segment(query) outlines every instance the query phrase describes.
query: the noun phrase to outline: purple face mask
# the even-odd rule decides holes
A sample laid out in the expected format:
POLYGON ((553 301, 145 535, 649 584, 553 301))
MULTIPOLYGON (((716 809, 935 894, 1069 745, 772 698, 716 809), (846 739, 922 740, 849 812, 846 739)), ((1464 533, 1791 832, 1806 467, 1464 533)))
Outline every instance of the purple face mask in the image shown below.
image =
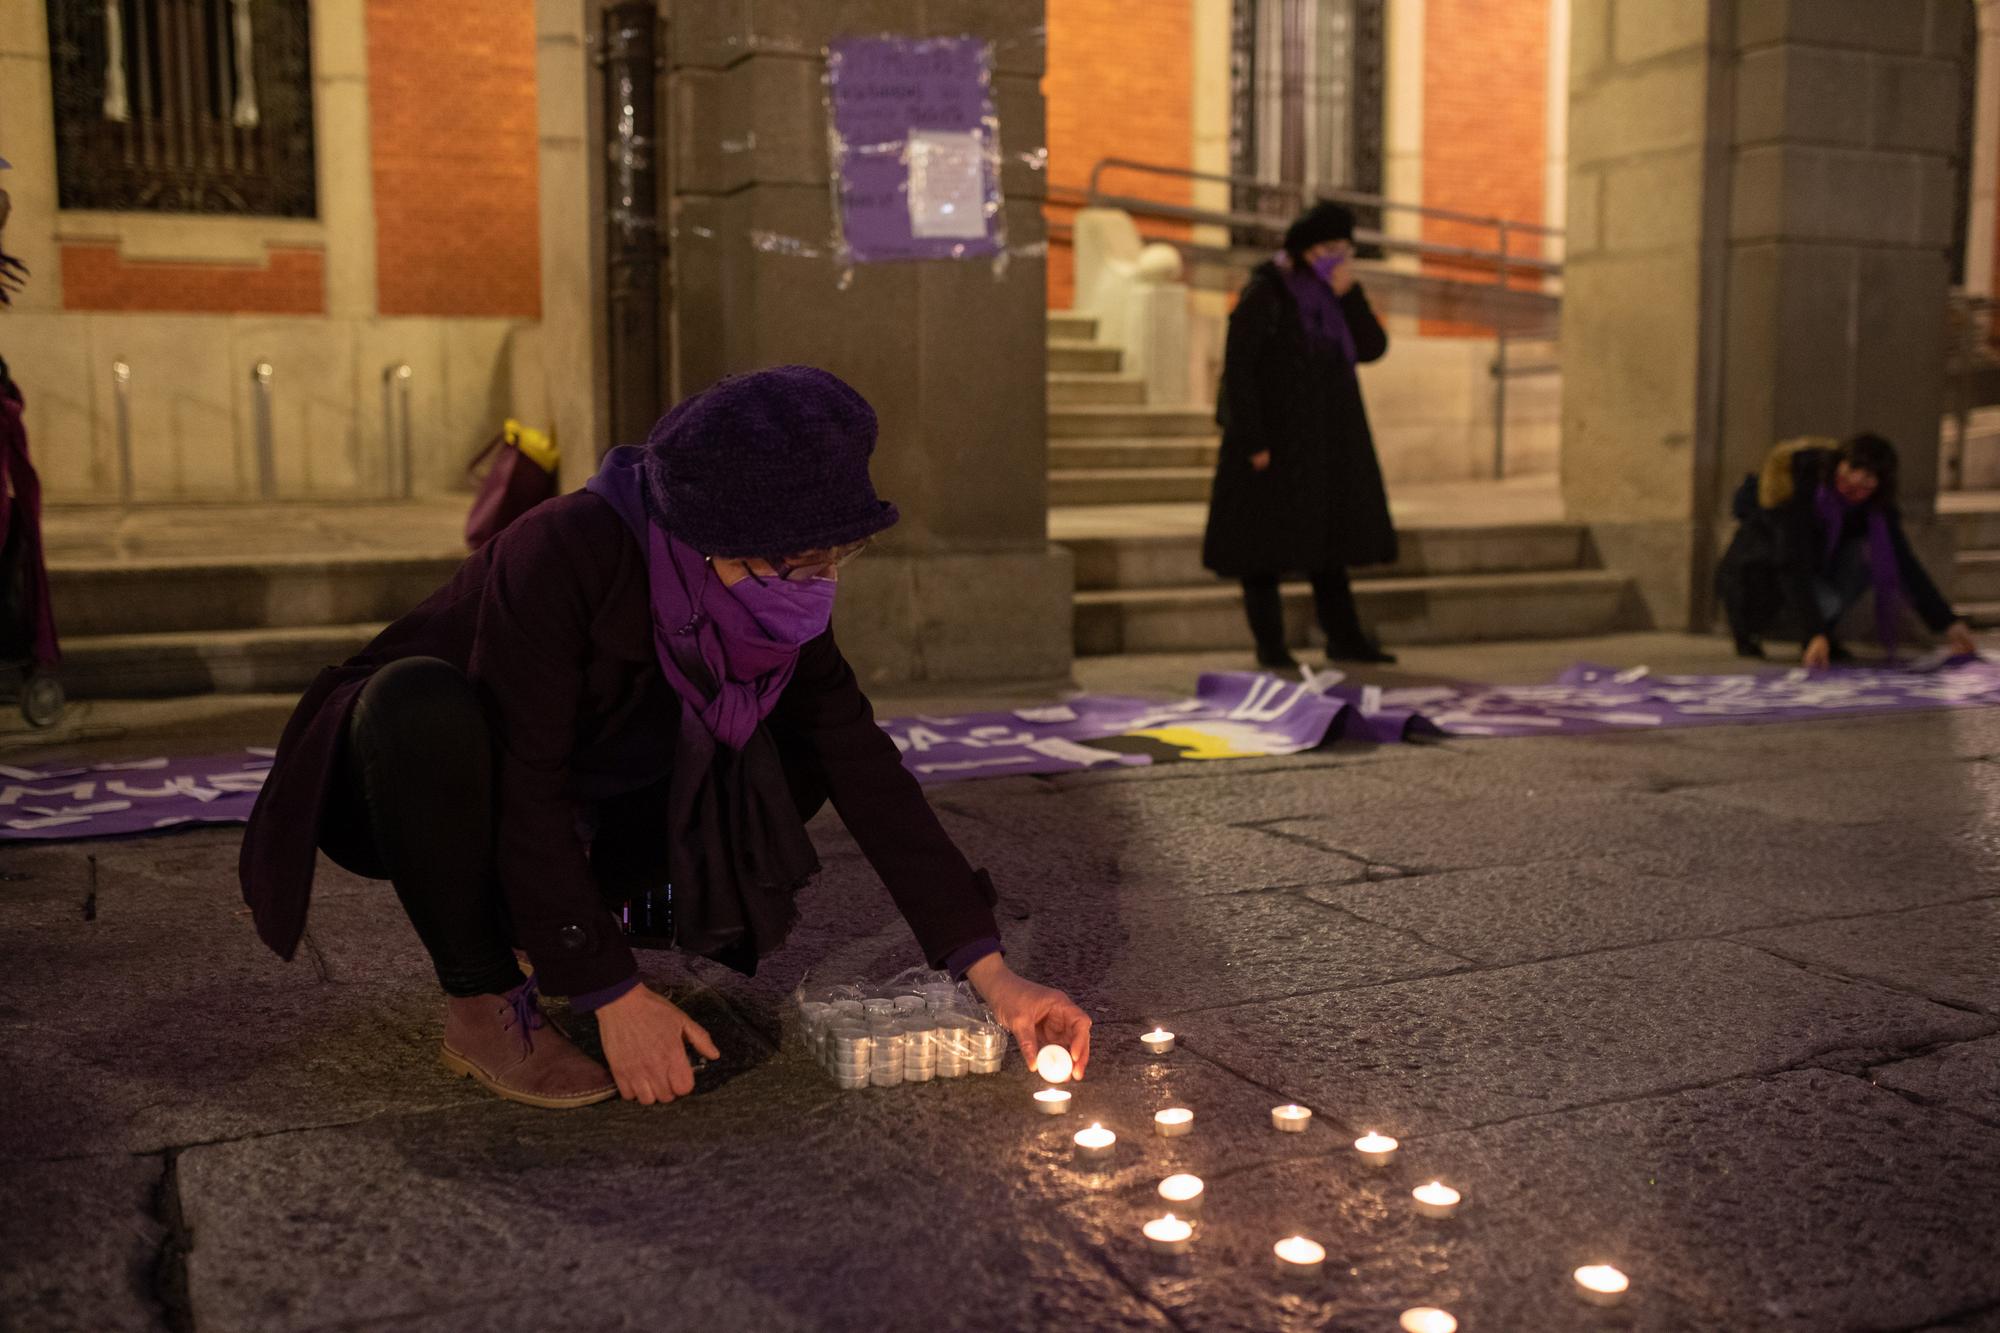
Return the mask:
POLYGON ((1312 269, 1320 279, 1330 281, 1333 272, 1346 261, 1346 254, 1337 252, 1320 256, 1312 261, 1312 269))
POLYGON ((748 610, 766 634, 778 642, 795 645, 803 644, 824 632, 829 626, 838 584, 833 579, 811 578, 792 580, 750 577, 727 587, 727 591, 748 610))

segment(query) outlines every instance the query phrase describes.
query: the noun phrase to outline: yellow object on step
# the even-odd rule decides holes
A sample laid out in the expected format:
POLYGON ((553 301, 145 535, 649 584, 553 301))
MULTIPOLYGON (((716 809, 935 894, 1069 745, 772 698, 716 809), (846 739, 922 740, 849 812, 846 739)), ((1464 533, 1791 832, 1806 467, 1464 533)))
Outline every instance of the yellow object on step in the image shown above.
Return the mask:
POLYGON ((545 472, 555 475, 559 467, 560 453, 550 433, 527 427, 510 417, 504 422, 503 432, 506 440, 545 472))

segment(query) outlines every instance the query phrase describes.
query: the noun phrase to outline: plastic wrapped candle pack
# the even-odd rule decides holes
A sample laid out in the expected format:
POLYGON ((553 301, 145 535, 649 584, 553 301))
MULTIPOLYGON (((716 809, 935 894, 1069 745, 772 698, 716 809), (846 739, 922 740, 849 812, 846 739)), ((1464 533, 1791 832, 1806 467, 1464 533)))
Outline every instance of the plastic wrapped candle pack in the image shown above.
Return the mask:
POLYGON ((940 972, 914 969, 878 986, 802 984, 794 996, 793 1044, 820 1065, 843 1090, 884 1087, 999 1072, 1007 1052, 1008 1034, 969 987, 940 972))

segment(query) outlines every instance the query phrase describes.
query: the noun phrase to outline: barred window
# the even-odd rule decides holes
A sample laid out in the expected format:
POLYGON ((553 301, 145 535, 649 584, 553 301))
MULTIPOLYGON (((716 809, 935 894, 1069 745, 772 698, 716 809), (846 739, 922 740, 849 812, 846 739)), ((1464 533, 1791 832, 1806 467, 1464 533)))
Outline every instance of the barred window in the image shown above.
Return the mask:
POLYGON ((75 209, 304 217, 316 216, 308 0, 48 0, 60 208, 75 209))

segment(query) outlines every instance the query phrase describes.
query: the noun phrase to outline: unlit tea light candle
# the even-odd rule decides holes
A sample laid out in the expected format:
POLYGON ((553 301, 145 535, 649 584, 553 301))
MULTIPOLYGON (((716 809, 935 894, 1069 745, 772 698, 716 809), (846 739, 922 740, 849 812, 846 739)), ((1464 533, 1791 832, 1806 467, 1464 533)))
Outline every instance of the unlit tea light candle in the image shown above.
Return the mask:
POLYGON ((1150 1248, 1156 1252, 1168 1254, 1182 1254, 1190 1250, 1193 1233, 1192 1225, 1171 1213, 1145 1223, 1142 1229, 1150 1248))
POLYGON ((1274 1253, 1279 1271, 1286 1276, 1301 1277, 1317 1276, 1321 1272, 1325 1256, 1325 1248, 1310 1239, 1297 1235, 1281 1240, 1274 1245, 1274 1253))
POLYGON ((1277 1130, 1285 1132, 1305 1132, 1312 1115, 1310 1109, 1294 1104, 1289 1104, 1272 1108, 1271 1115, 1273 1125, 1277 1130))
POLYGON ((1072 1094, 1065 1090, 1050 1088, 1036 1091, 1033 1095, 1039 1112, 1049 1115, 1060 1115, 1068 1112, 1072 1102, 1072 1094))
POLYGON ((1157 1027, 1152 1031, 1142 1035, 1140 1039, 1146 1050, 1153 1055, 1161 1055, 1171 1051, 1175 1044, 1175 1034, 1157 1027))
POLYGON ((1370 1165, 1379 1166, 1386 1165, 1400 1145, 1395 1138, 1371 1131, 1355 1141, 1354 1148, 1370 1165))
POLYGON ((1609 1265, 1588 1265, 1576 1269, 1573 1275, 1578 1292, 1587 1302, 1602 1306, 1614 1306, 1621 1302, 1629 1288, 1629 1278, 1617 1268, 1609 1265))
POLYGON ((1158 1195, 1177 1212, 1190 1212, 1200 1208, 1205 1189, 1204 1182, 1196 1175, 1183 1173, 1166 1177, 1158 1187, 1158 1195))
POLYGON ((1080 1131, 1073 1138, 1076 1159, 1087 1161, 1099 1161, 1109 1159, 1117 1142, 1115 1133, 1094 1122, 1090 1127, 1080 1131))
POLYGON ((1036 1055, 1034 1065, 1035 1071, 1044 1081, 1052 1084, 1064 1082, 1070 1078, 1073 1068, 1073 1061, 1069 1052, 1060 1045, 1044 1045, 1036 1055))
POLYGON ((1168 1137, 1184 1135, 1190 1132, 1194 1119, 1194 1114, 1190 1109, 1179 1107, 1170 1107, 1158 1111, 1153 1119, 1157 1134, 1168 1137))
POLYGON ((1416 1187, 1411 1193, 1417 1210, 1423 1217, 1444 1218, 1452 1216, 1458 1208, 1462 1199, 1460 1192, 1437 1181, 1416 1187))
POLYGON ((1415 1307, 1402 1313, 1399 1321, 1400 1327, 1406 1333, 1456 1333, 1458 1322, 1455 1317, 1443 1310, 1432 1307, 1415 1307))

